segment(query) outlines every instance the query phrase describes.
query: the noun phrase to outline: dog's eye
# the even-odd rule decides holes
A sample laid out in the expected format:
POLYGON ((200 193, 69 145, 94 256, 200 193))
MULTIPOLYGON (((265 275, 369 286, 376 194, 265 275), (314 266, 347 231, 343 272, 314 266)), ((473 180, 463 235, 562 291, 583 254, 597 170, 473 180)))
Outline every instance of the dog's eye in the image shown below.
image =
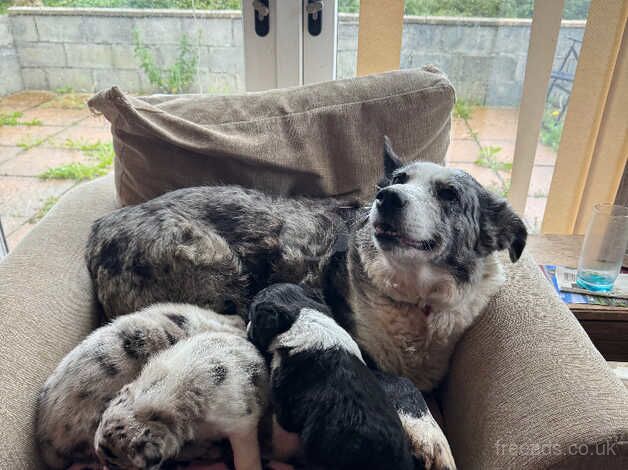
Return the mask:
POLYGON ((454 188, 446 186, 437 189, 437 197, 441 200, 450 202, 452 201, 456 201, 458 198, 458 194, 457 192, 454 188))
POLYGON ((408 180, 409 178, 407 173, 403 172, 399 172, 393 176, 391 183, 394 184, 405 184, 408 180))

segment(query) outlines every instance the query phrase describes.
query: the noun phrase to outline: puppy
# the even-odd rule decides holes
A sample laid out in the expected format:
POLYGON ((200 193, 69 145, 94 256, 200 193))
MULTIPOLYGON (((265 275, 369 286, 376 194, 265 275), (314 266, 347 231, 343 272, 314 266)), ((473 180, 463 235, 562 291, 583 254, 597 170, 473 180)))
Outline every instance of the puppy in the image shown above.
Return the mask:
POLYGON ((301 287, 291 284, 276 284, 261 291, 254 299, 250 309, 249 338, 263 352, 271 355, 271 399, 274 415, 273 447, 275 457, 281 460, 294 458, 300 445, 308 464, 336 470, 390 469, 409 470, 415 467, 399 417, 372 373, 366 366, 359 349, 348 333, 336 324, 326 306, 309 298, 301 287))
POLYGON ((206 331, 227 333, 243 336, 244 322, 238 317, 221 315, 195 306, 183 304, 157 304, 142 311, 124 316, 94 331, 65 357, 45 383, 40 394, 37 407, 36 434, 41 454, 45 463, 55 469, 66 468, 73 462, 93 462, 96 458, 93 446, 94 434, 101 416, 108 403, 124 385, 134 380, 151 356, 192 335, 206 331))
POLYGON ((415 457, 426 470, 435 469, 444 469, 454 470, 456 467, 450 447, 441 429, 434 419, 421 393, 409 379, 389 374, 379 371, 373 371, 380 385, 398 413, 409 440, 412 452, 415 457))
POLYGON ((177 456, 186 443, 199 443, 228 439, 232 448, 236 470, 261 470, 261 460, 258 439, 258 424, 265 409, 268 390, 268 372, 263 358, 242 332, 235 333, 200 333, 158 354, 146 365, 137 379, 124 387, 104 412, 94 438, 95 451, 109 469, 158 469, 163 462, 177 456))

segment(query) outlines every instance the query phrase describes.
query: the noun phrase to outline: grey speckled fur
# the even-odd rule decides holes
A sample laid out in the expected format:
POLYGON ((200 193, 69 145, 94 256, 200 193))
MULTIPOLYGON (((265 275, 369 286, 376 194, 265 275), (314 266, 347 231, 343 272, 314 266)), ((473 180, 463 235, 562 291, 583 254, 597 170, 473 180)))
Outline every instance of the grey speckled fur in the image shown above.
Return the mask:
POLYGON ((103 217, 95 222, 87 245, 86 260, 106 315, 110 318, 162 301, 187 302, 210 308, 222 313, 236 313, 244 316, 250 299, 259 289, 273 282, 299 282, 309 278, 319 279, 338 234, 345 227, 337 201, 325 201, 272 199, 256 191, 233 187, 200 187, 175 191, 138 206, 123 208, 103 217))
POLYGON ((94 438, 94 445, 100 458, 111 469, 118 468, 143 470, 160 468, 161 463, 178 455, 185 445, 229 439, 233 450, 236 470, 261 470, 258 440, 258 424, 266 407, 269 377, 265 361, 253 344, 249 342, 241 331, 225 333, 208 332, 198 334, 184 340, 154 356, 145 367, 137 379, 124 387, 104 412, 94 438))
POLYGON ((140 312, 124 316, 94 331, 65 357, 45 383, 39 398, 37 410, 36 434, 43 459, 51 468, 65 468, 74 461, 93 462, 96 458, 93 448, 94 434, 103 411, 109 402, 122 387, 136 378, 147 361, 155 354, 192 335, 209 331, 244 336, 244 324, 239 317, 219 315, 214 312, 191 305, 179 304, 157 304, 140 312))

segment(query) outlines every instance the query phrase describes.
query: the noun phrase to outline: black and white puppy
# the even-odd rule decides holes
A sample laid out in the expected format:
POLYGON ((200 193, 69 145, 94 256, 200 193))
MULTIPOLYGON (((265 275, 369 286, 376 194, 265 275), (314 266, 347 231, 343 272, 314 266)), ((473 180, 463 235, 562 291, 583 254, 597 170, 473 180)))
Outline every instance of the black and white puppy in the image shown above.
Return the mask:
POLYGON ((271 355, 271 399, 274 415, 273 446, 274 458, 285 460, 293 459, 301 452, 307 464, 337 470, 391 469, 409 470, 415 467, 399 416, 373 374, 365 364, 358 346, 351 338, 333 319, 327 307, 309 297, 303 288, 293 284, 276 284, 261 291, 254 299, 250 308, 249 339, 263 352, 271 355))

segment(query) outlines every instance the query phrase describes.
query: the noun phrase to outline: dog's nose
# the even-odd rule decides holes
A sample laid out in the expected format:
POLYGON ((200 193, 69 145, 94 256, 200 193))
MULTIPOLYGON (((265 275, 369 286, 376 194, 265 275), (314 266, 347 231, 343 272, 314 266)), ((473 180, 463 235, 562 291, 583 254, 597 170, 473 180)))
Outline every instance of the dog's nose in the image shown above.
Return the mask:
POLYGON ((400 193, 393 189, 389 188, 384 188, 379 191, 376 196, 376 205, 379 210, 383 213, 388 213, 393 212, 402 208, 407 204, 407 201, 400 193))

